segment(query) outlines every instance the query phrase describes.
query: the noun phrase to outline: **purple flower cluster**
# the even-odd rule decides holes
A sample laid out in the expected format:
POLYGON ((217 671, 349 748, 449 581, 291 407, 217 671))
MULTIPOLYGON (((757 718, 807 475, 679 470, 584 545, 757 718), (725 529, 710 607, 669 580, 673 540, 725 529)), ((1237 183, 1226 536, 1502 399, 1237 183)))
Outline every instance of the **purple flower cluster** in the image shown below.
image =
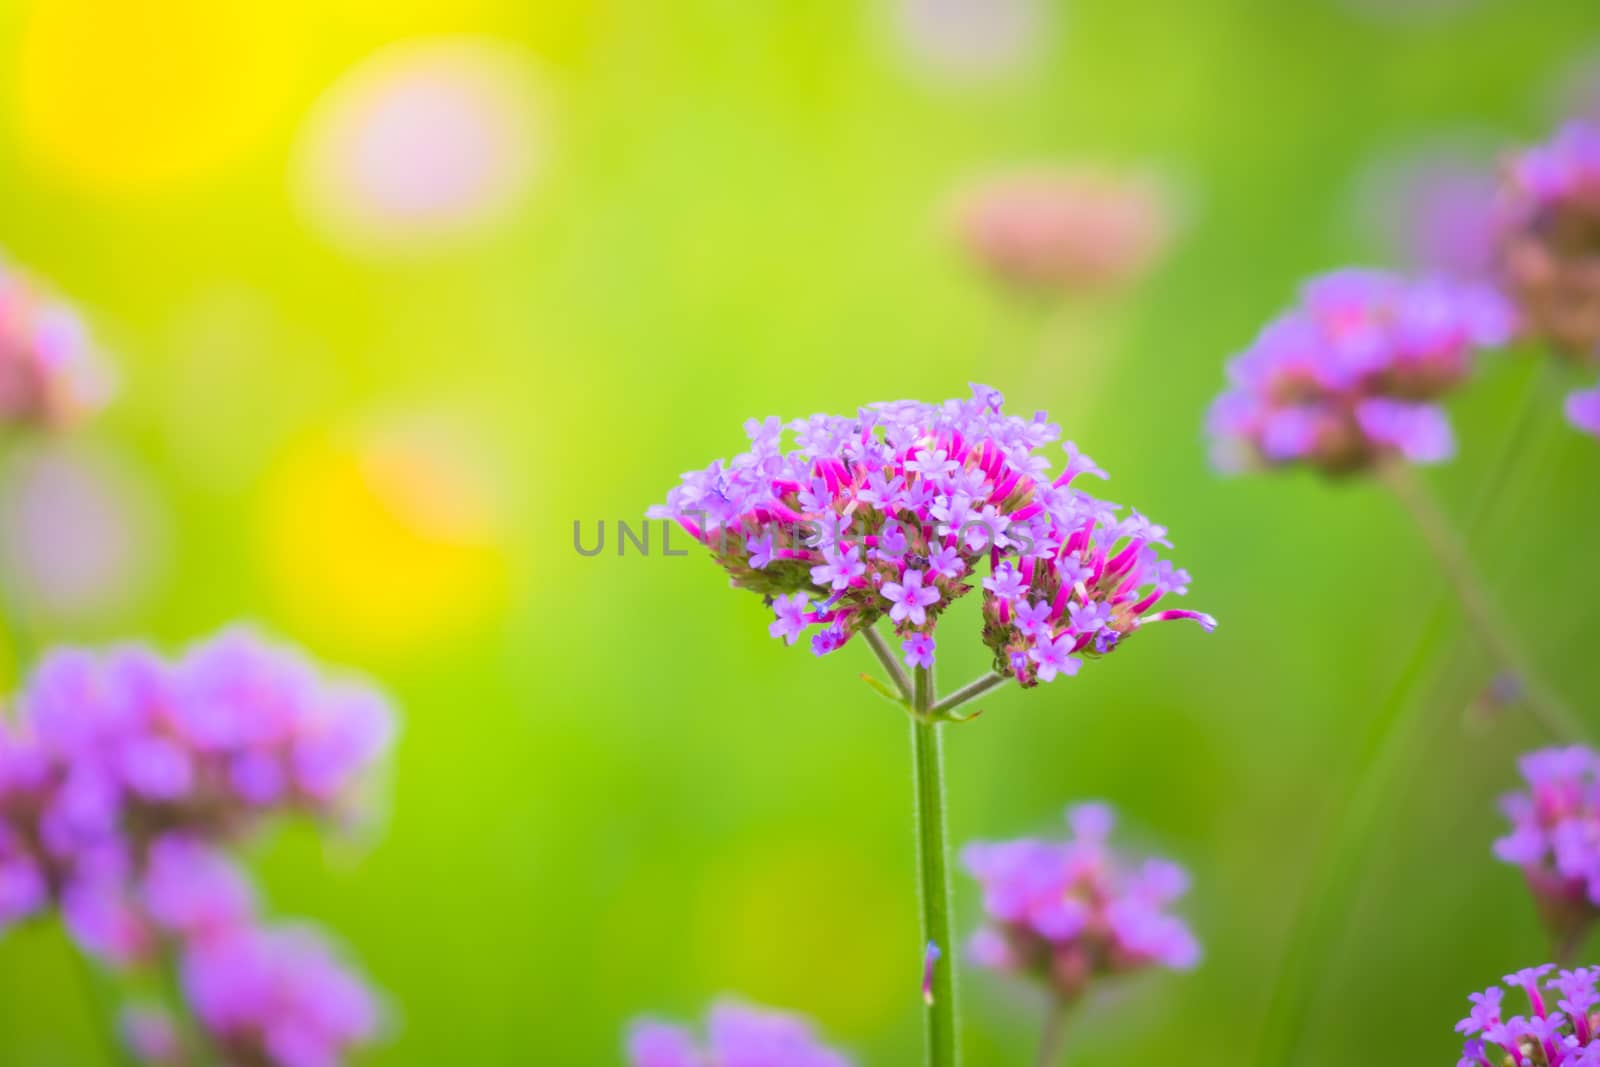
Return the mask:
POLYGON ((83 324, 72 309, 46 293, 26 274, 0 261, 0 422, 53 427, 64 426, 100 409, 110 397, 110 377, 83 324))
POLYGON ((1600 358, 1600 127, 1573 121, 1547 142, 1524 151, 1509 164, 1500 250, 1500 266, 1506 288, 1516 297, 1529 331, 1550 341, 1558 350, 1575 359, 1592 362, 1600 358))
POLYGON ((1072 836, 1064 841, 1030 839, 969 845, 963 855, 966 868, 980 882, 987 922, 970 945, 975 962, 988 968, 1031 975, 1046 981, 1063 999, 1077 999, 1096 978, 1158 966, 1188 971, 1199 963, 1201 949, 1186 924, 1165 909, 1188 891, 1188 876, 1181 866, 1154 858, 1135 866, 1107 845, 1115 817, 1108 806, 1084 803, 1067 811, 1072 836))
MULTIPOLYGON (((259 924, 250 884, 221 851, 273 814, 299 812, 325 818, 348 817, 356 788, 390 742, 393 718, 382 696, 357 684, 324 681, 297 653, 264 643, 245 630, 230 630, 170 662, 137 645, 99 655, 77 650, 54 651, 39 664, 18 700, 19 722, 0 726, 0 928, 56 906, 79 948, 117 969, 148 968, 175 954, 182 962, 184 995, 215 1042, 237 1052, 240 1062, 287 1067, 324 1067, 338 1062, 345 1046, 372 1036, 376 1017, 370 994, 307 935, 284 935, 259 924)), ((129 1037, 151 1038, 160 1028, 147 1018, 129 1037)))
POLYGON ((1558 940, 1565 941, 1580 935, 1600 912, 1600 753, 1583 746, 1541 749, 1523 756, 1519 765, 1528 790, 1502 797, 1502 808, 1512 825, 1511 832, 1494 843, 1494 854, 1503 861, 1522 868, 1544 921, 1558 940))
POLYGON ((1228 365, 1229 387, 1214 404, 1208 422, 1219 466, 1233 470, 1255 463, 1277 466, 1302 463, 1334 475, 1366 470, 1384 457, 1397 456, 1416 463, 1439 462, 1454 454, 1454 440, 1447 418, 1435 402, 1469 376, 1478 350, 1506 343, 1516 330, 1515 310, 1494 288, 1480 283, 1433 279, 1418 281, 1379 271, 1345 270, 1315 278, 1303 288, 1299 306, 1270 323, 1251 346, 1228 365))
POLYGON ((1600 1067, 1600 1019, 1594 1014, 1600 998, 1595 988, 1600 968, 1592 967, 1564 970, 1541 985, 1541 981, 1555 969, 1551 964, 1524 969, 1501 979, 1504 983, 1470 995, 1471 1011, 1455 1028, 1467 1038, 1457 1067, 1536 1067, 1600 1067), (1514 990, 1528 1001, 1528 1014, 1507 1016, 1506 989, 1514 990))
POLYGON ((821 1044, 809 1023, 793 1015, 759 1008, 725 999, 712 1007, 704 1049, 688 1029, 649 1020, 635 1024, 627 1038, 628 1067, 849 1067, 849 1059, 821 1044))
POLYGON ((709 548, 737 585, 768 597, 777 612, 770 632, 792 644, 815 626, 811 647, 819 655, 834 651, 885 616, 896 627, 908 664, 931 665, 934 627, 945 608, 980 584, 984 592, 984 641, 995 653, 995 670, 1027 686, 1077 672, 1083 659, 1105 655, 1147 622, 1186 617, 1211 630, 1215 621, 1199 612, 1156 609, 1163 597, 1187 593, 1188 574, 1157 555, 1167 531, 1136 512, 1128 514, 1073 487, 1080 475, 1106 476, 1068 441, 1064 470, 1055 475, 1041 449, 1061 437, 1042 412, 1029 419, 1003 414, 1000 393, 974 384, 971 398, 936 405, 910 401, 870 404, 851 416, 818 415, 785 425, 776 418, 748 422, 749 451, 686 476, 651 517, 672 519, 709 548), (793 434, 794 448, 784 450, 785 430, 793 434))

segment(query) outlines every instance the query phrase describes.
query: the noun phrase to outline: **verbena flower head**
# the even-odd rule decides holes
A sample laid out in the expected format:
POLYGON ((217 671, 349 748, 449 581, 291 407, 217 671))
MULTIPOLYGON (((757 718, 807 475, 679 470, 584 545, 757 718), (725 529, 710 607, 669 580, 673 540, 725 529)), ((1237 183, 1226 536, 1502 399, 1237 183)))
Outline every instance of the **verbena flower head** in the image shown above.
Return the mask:
POLYGON ((1512 824, 1511 831, 1494 843, 1494 854, 1503 861, 1522 868, 1544 923, 1559 941, 1579 936, 1600 913, 1600 754, 1584 746, 1540 749, 1522 757, 1519 767, 1527 789, 1504 796, 1500 806, 1512 824))
POLYGON ((703 1046, 689 1029, 650 1020, 635 1023, 628 1034, 626 1046, 629 1067, 849 1067, 851 1060, 822 1044, 810 1023, 797 1016, 724 999, 712 1008, 703 1046))
POLYGON ((1519 1067, 1597 1067, 1600 1063, 1600 1041, 1597 1036, 1595 1009, 1600 1003, 1595 987, 1600 968, 1590 967, 1558 971, 1553 965, 1545 964, 1504 976, 1503 983, 1469 995, 1472 1010, 1454 1028, 1466 1037, 1458 1067, 1501 1067, 1506 1063, 1519 1067))
POLYGON ((1200 946, 1186 924, 1166 909, 1188 891, 1188 876, 1180 866, 1158 858, 1135 863, 1108 846, 1114 813, 1104 804, 1084 804, 1067 811, 1072 834, 1066 841, 1031 839, 969 845, 962 856, 967 870, 981 884, 986 921, 971 945, 974 961, 988 968, 1029 975, 1045 981, 1064 999, 1076 999, 1098 978, 1156 967, 1190 970, 1200 962, 1200 946))
POLYGON ((37 283, 15 267, 0 261, 0 422, 56 428, 67 425, 102 408, 111 394, 111 381, 103 359, 90 340, 85 326, 72 309, 44 291, 37 283))
MULTIPOLYGON (((243 629, 227 631, 171 662, 140 646, 126 646, 101 654, 69 649, 50 653, 39 664, 19 698, 22 719, 11 746, 22 793, 12 804, 36 808, 40 843, 58 861, 117 840, 141 847, 154 834, 178 830, 225 837, 248 829, 264 811, 295 809, 329 817, 342 815, 361 777, 387 749, 393 730, 389 707, 376 692, 356 684, 325 681, 294 651, 269 644, 243 629)), ((0 812, 5 812, 6 789, 0 788, 0 812)))
POLYGON ((999 279, 1025 290, 1044 293, 1127 286, 1149 270, 1169 243, 1172 227, 1169 205, 1159 185, 1147 179, 1082 169, 1057 168, 991 178, 968 191, 959 203, 957 221, 960 235, 972 257, 999 279))
POLYGON ((1558 350, 1575 359, 1593 362, 1600 359, 1600 126, 1575 121, 1563 127, 1549 141, 1526 150, 1509 162, 1505 187, 1505 219, 1499 259, 1505 284, 1517 301, 1529 332, 1549 340, 1558 350))
POLYGON ((1143 516, 1091 497, 1072 484, 1083 475, 1105 475, 1068 441, 1063 470, 1054 473, 1044 448, 1060 439, 1060 430, 1040 412, 1030 420, 1002 413, 1000 393, 974 385, 972 398, 937 405, 906 401, 871 404, 850 416, 817 415, 785 425, 775 418, 747 423, 749 451, 686 476, 651 517, 672 519, 709 548, 737 585, 768 598, 776 614, 770 633, 792 644, 811 631, 811 648, 819 655, 835 651, 864 629, 887 617, 899 634, 909 663, 931 664, 934 643, 915 639, 932 633, 942 613, 961 596, 982 589, 985 642, 995 654, 995 670, 1027 686, 1077 672, 1082 662, 1112 652, 1148 622, 1187 617, 1211 630, 1215 620, 1198 612, 1159 609, 1160 600, 1187 593, 1189 575, 1160 556, 1167 531, 1143 516))
POLYGON ((141 939, 122 914, 120 889, 158 860, 155 844, 171 835, 221 843, 248 832, 269 814, 298 811, 325 818, 348 818, 365 775, 386 750, 393 733, 392 715, 381 695, 361 685, 323 680, 296 652, 265 643, 246 630, 230 630, 171 662, 138 645, 99 654, 69 649, 46 654, 18 698, 19 722, 0 726, 0 927, 59 901, 87 948, 114 959, 140 955, 141 939))
POLYGON ((1447 418, 1436 402, 1471 374, 1479 350, 1508 342, 1516 325, 1513 309, 1494 289, 1481 283, 1433 279, 1418 281, 1379 271, 1347 270, 1320 276, 1303 287, 1300 304, 1268 325, 1251 346, 1229 363, 1229 387, 1213 405, 1208 424, 1219 465, 1228 468, 1305 464, 1332 475, 1364 471, 1387 456, 1424 464, 1441 461, 1453 455, 1454 440, 1447 418))
POLYGON ((1576 391, 1568 396, 1565 405, 1565 409, 1568 420, 1576 428, 1600 439, 1600 386, 1592 389, 1576 391))

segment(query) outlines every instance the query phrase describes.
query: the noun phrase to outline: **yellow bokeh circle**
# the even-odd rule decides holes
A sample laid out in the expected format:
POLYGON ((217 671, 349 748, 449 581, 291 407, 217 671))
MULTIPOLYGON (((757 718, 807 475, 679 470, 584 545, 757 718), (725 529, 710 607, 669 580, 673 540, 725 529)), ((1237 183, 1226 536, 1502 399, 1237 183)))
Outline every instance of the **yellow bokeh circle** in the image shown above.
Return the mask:
POLYGON ((305 5, 297 3, 258 4, 228 0, 141 0, 135 3, 106 3, 102 0, 37 0, 24 15, 16 76, 16 126, 33 163, 96 190, 144 190, 213 173, 242 158, 265 141, 289 106, 299 77, 303 46, 309 35, 305 5))
POLYGON ((321 434, 294 445, 278 462, 263 498, 263 541, 268 573, 283 604, 298 626, 328 642, 378 652, 406 652, 477 630, 495 613, 504 595, 505 565, 501 524, 485 469, 456 439, 434 427, 405 425, 349 434, 321 434))

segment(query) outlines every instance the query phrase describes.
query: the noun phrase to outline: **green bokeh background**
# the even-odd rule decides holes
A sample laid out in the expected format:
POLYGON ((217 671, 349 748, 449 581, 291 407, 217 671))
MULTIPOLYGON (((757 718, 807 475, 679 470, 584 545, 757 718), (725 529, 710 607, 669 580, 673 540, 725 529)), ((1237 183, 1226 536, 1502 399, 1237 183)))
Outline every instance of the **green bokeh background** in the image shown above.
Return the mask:
MULTIPOLYGON (((404 33, 477 31, 524 44, 543 62, 544 161, 529 207, 485 240, 435 256, 388 264, 343 256, 303 226, 286 188, 295 117, 238 167, 173 188, 111 195, 77 188, 0 136, 0 243, 80 302, 118 358, 123 394, 85 434, 147 470, 168 516, 170 561, 157 592, 119 617, 43 633, 62 642, 144 634, 172 646, 240 616, 292 632, 258 542, 261 479, 297 432, 396 406, 452 411, 490 442, 509 518, 503 611, 417 652, 384 655, 299 633, 323 656, 379 675, 405 713, 385 834, 369 848, 327 847, 303 826, 271 835, 252 854, 275 914, 312 916, 336 930, 391 999, 397 1030, 371 1064, 617 1064, 624 1021, 644 1011, 692 1018, 724 990, 810 1013, 865 1065, 916 1063, 918 969, 905 723, 858 680, 864 649, 821 660, 766 638, 764 610, 699 558, 576 556, 571 525, 636 517, 685 470, 738 450, 745 417, 847 410, 869 399, 958 396, 973 379, 1003 388, 1017 409, 1047 408, 1113 476, 1105 493, 1166 523, 1218 632, 1164 626, 1070 681, 990 698, 983 719, 948 736, 955 839, 1050 830, 1066 802, 1100 796, 1120 807, 1131 839, 1185 861, 1196 876, 1188 911, 1208 951, 1197 974, 1145 978, 1093 1000, 1077 1017, 1071 1063, 1451 1063, 1465 993, 1547 953, 1519 878, 1488 855, 1515 756, 1542 736, 1516 713, 1473 725, 1462 710, 1487 678, 1482 654, 1449 614, 1436 636, 1427 696, 1396 714, 1384 703, 1443 588, 1405 517, 1378 489, 1292 476, 1222 481, 1209 470, 1199 426, 1223 363, 1312 271, 1381 256, 1352 223, 1351 188, 1372 160, 1454 128, 1542 136, 1553 75, 1600 40, 1593 0, 1485 0, 1457 18, 1373 22, 1330 2, 1085 0, 1059 6, 1042 63, 994 81, 947 84, 909 66, 871 4, 750 0, 611 1, 419 18, 404 33), (941 214, 953 188, 990 169, 1064 158, 1161 165, 1185 188, 1190 220, 1167 265, 1118 306, 1052 321, 990 287, 953 249, 941 214), (268 310, 263 332, 217 342, 276 346, 185 411, 172 343, 185 307, 218 287, 247 291, 268 310), (1045 335, 1070 342, 1042 375, 1035 362, 1045 335), (219 484, 211 447, 239 457, 219 484)), ((1550 391, 1541 425, 1473 547, 1536 659, 1600 726, 1594 604, 1600 450, 1559 423, 1550 391)), ((82 985, 57 930, 38 926, 0 940, 0 1065, 104 1064, 82 985)), ((1536 360, 1497 359, 1454 406, 1462 455, 1427 478, 1451 512, 1464 514, 1500 450, 1536 360)), ((962 1011, 971 1064, 1027 1063, 1040 1005, 1028 990, 969 971, 962 1011)), ((393 33, 331 16, 307 20, 296 108, 393 33)), ((985 667, 972 613, 953 616, 941 638, 941 682, 955 686, 985 667)), ((22 4, 0 14, 0 93, 25 16, 22 4)), ((959 881, 962 927, 977 918, 971 884, 959 881)))

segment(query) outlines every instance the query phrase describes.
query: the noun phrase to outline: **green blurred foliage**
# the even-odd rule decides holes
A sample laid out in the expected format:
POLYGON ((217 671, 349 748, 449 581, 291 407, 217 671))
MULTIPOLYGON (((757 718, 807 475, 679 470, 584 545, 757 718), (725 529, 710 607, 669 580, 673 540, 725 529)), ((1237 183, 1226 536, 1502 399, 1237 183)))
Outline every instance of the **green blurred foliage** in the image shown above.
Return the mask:
MULTIPOLYGON (((102 195, 60 180, 0 137, 0 242, 86 307, 121 364, 123 396, 89 434, 138 458, 171 510, 173 573, 139 611, 48 640, 144 635, 174 644, 239 616, 289 628, 260 547, 261 482, 296 434, 392 407, 440 408, 467 418, 496 451, 511 521, 505 615, 402 656, 313 641, 325 656, 381 675, 406 715, 385 833, 370 849, 328 848, 302 827, 260 842, 256 863, 276 914, 311 916, 337 930, 392 1000, 398 1030, 372 1064, 614 1064, 624 1021, 646 1010, 689 1018, 722 990, 811 1013, 866 1065, 915 1060, 917 974, 905 723, 858 681, 864 650, 820 660, 766 638, 764 610, 699 558, 576 557, 571 524, 634 518, 685 470, 739 449, 746 416, 846 410, 869 399, 957 396, 974 379, 1003 388, 1014 406, 1072 413, 1067 432, 1113 474, 1106 494, 1166 522, 1218 633, 1163 626, 1070 682, 992 697, 981 720, 948 738, 956 839, 1048 830, 1069 800, 1103 796, 1123 810, 1132 838, 1184 860, 1197 875, 1190 911, 1209 953, 1196 975, 1152 978, 1097 999, 1079 1015, 1072 1063, 1255 1061, 1297 928, 1318 913, 1328 934, 1311 960, 1294 1064, 1448 1062, 1465 992, 1546 953, 1517 875, 1488 857, 1514 754, 1540 737, 1515 715, 1469 730, 1460 711, 1486 680, 1481 656, 1452 620, 1427 699, 1410 709, 1346 892, 1328 894, 1324 857, 1375 750, 1374 724, 1442 586, 1403 516, 1377 489, 1294 476, 1223 481, 1209 471, 1199 427, 1226 358, 1288 300, 1303 274, 1374 256, 1344 224, 1352 182, 1377 154, 1461 125, 1542 136, 1544 84, 1600 34, 1593 0, 1486 0, 1455 19, 1373 23, 1324 0, 1085 0, 1062 6, 1043 62, 993 83, 946 85, 908 68, 872 5, 702 0, 652 4, 611 1, 442 23, 523 42, 544 60, 545 162, 529 208, 484 241, 434 257, 386 264, 343 257, 301 226, 286 188, 294 114, 389 31, 332 19, 309 24, 288 120, 242 164, 200 181, 137 195, 102 195), (1119 307, 1106 365, 1034 377, 1041 316, 994 290, 955 253, 941 212, 953 187, 984 170, 1045 159, 1159 162, 1190 189, 1193 218, 1167 267, 1119 307), (173 351, 194 301, 239 290, 265 310, 217 336, 265 355, 197 396, 173 351)), ((1556 421, 1553 412, 1474 548, 1537 658, 1594 720, 1596 448, 1556 421)), ((57 931, 39 927, 0 942, 0 1064, 101 1064, 83 988, 57 931)), ((1454 405, 1463 455, 1428 479, 1459 515, 1499 450, 1533 361, 1503 359, 1454 405)), ((1025 1063, 1039 1014, 1029 991, 968 972, 963 1010, 971 1063, 1025 1063)), ((941 636, 941 681, 954 686, 985 667, 973 614, 955 614, 941 636)), ((15 43, 21 14, 0 16, 0 55, 15 43)), ((977 902, 961 882, 958 908, 970 926, 977 902)))

